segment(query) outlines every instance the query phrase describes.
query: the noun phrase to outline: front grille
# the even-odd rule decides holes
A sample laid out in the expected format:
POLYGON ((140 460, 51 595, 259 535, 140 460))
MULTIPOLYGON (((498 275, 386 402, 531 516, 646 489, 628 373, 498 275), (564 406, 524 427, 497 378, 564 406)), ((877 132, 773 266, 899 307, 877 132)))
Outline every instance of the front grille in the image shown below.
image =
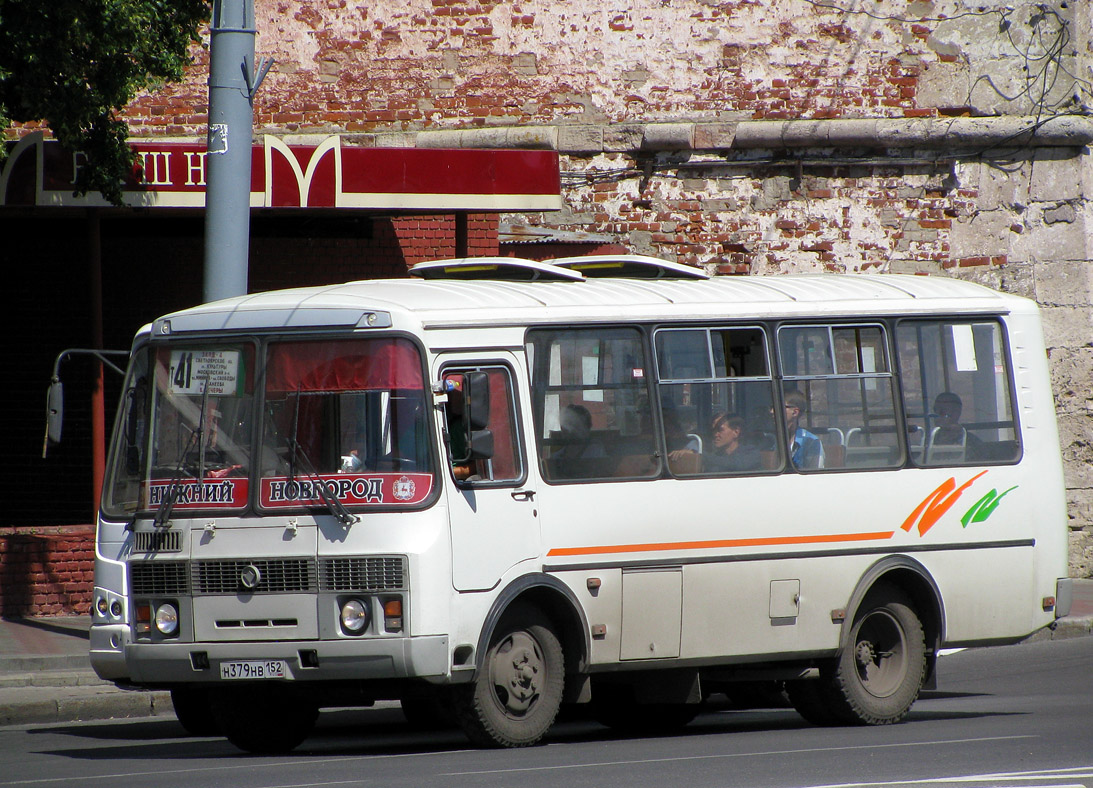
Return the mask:
POLYGON ((185 562, 177 561, 166 562, 162 561, 142 561, 129 563, 132 592, 135 596, 183 595, 189 593, 189 587, 185 562))
POLYGON ((320 561, 319 581, 321 591, 359 591, 400 590, 405 588, 406 558, 397 557, 361 557, 327 558, 320 561))
POLYGON ((155 531, 139 531, 134 534, 133 551, 138 552, 180 552, 182 548, 182 536, 180 531, 170 531, 159 530, 155 531))
POLYGON ((283 559, 223 560, 196 561, 192 564, 191 575, 195 594, 215 595, 219 594, 254 593, 278 593, 311 592, 316 590, 315 567, 314 560, 305 558, 283 559), (244 589, 240 580, 243 570, 250 565, 257 568, 261 579, 255 589, 244 589))

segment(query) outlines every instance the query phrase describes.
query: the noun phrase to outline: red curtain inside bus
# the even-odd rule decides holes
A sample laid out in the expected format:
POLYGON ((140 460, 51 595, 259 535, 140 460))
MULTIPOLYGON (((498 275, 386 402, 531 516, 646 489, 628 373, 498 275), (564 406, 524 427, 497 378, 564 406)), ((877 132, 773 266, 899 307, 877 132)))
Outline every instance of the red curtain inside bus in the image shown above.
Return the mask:
POLYGON ((266 374, 266 391, 271 392, 327 392, 424 388, 420 356, 412 342, 404 339, 388 339, 288 342, 271 345, 266 374))

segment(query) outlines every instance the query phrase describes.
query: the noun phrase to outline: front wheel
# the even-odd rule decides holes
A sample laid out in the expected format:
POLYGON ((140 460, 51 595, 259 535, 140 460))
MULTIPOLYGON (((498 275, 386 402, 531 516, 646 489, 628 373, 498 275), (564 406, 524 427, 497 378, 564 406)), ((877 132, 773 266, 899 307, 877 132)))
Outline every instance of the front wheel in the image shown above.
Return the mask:
POLYGON ((917 698, 925 678, 927 664, 923 626, 906 595, 894 586, 878 586, 868 596, 856 615, 846 647, 835 662, 827 681, 833 712, 843 721, 860 724, 878 725, 895 723, 904 718, 917 698))
POLYGON ((460 726, 475 745, 491 747, 523 747, 537 744, 552 725, 560 707, 564 683, 564 654, 548 620, 535 608, 519 607, 510 611, 499 624, 474 682, 457 688, 453 697, 460 726))
POLYGON ((233 745, 246 752, 256 754, 282 754, 293 750, 306 739, 313 729, 318 716, 318 707, 296 697, 281 687, 253 685, 249 687, 222 691, 214 696, 213 707, 224 735, 233 745))
POLYGON ((173 707, 178 720, 188 734, 199 737, 216 736, 221 735, 222 730, 214 713, 209 690, 204 688, 188 688, 173 688, 170 693, 173 707))

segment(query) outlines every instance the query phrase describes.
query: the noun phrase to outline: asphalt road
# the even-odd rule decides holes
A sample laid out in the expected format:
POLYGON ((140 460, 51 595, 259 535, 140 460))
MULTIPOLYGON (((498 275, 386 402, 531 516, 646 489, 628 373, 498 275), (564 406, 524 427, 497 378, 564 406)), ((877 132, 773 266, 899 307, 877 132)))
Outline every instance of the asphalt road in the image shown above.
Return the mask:
POLYGON ((545 746, 522 750, 488 751, 471 749, 458 732, 426 734, 410 730, 396 709, 324 712, 316 731, 298 750, 284 757, 246 756, 221 739, 185 738, 177 722, 164 718, 0 728, 0 786, 38 786, 138 788, 149 786, 268 788, 320 786, 442 786, 449 788, 468 786, 585 786, 600 788, 647 786, 802 788, 817 786, 952 786, 956 788, 1093 786, 1093 637, 954 653, 941 658, 939 691, 925 693, 904 724, 877 728, 817 728, 804 723, 792 710, 714 711, 702 715, 678 736, 655 738, 624 738, 594 723, 570 720, 555 726, 545 746))

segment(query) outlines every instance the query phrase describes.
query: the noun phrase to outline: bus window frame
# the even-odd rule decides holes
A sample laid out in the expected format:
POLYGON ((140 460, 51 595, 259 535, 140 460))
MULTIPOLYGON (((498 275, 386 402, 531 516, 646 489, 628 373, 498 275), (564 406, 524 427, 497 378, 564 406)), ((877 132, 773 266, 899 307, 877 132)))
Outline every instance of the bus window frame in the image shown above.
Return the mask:
MULTIPOLYGON (((663 444, 658 450, 667 453, 666 437, 663 421, 664 405, 661 395, 663 386, 686 384, 710 385, 730 383, 770 383, 771 406, 776 410, 780 402, 779 383, 775 361, 775 345, 773 340, 776 324, 751 319, 739 322, 659 323, 648 327, 654 370, 653 384, 656 394, 656 418, 660 422, 658 430, 659 441, 663 444), (661 376, 657 340, 659 334, 674 331, 702 331, 706 334, 709 368, 712 375, 708 378, 665 378, 661 376), (721 331, 758 330, 763 338, 766 376, 714 376, 717 367, 714 362, 712 334, 721 331)), ((787 463, 786 451, 779 437, 785 433, 784 423, 779 423, 776 412, 773 419, 774 433, 773 466, 746 471, 700 471, 696 473, 673 473, 669 462, 664 462, 662 475, 675 479, 695 479, 728 478, 775 475, 783 472, 787 463)))
MULTIPOLYGON (((434 425, 438 430, 443 461, 449 480, 461 489, 517 488, 526 485, 529 477, 528 447, 524 432, 524 419, 521 403, 519 383, 514 366, 506 360, 497 358, 463 360, 455 359, 445 361, 438 370, 440 380, 444 382, 446 375, 478 371, 487 372, 492 369, 502 369, 507 377, 507 397, 509 408, 508 412, 514 439, 514 458, 519 464, 520 473, 518 477, 500 480, 460 479, 455 476, 449 439, 447 406, 438 407, 440 422, 434 425)), ((478 462, 492 462, 492 458, 478 462)), ((491 403, 491 415, 494 409, 491 403)), ((438 477, 442 475, 438 470, 438 477)))
MULTIPOLYGON (((410 332, 396 330, 377 332, 308 332, 279 332, 257 335, 261 359, 256 385, 260 420, 255 429, 255 450, 260 452, 264 440, 267 417, 266 378, 269 345, 281 342, 326 342, 360 340, 405 339, 413 345, 418 354, 426 410, 430 409, 433 400, 428 369, 429 361, 428 351, 420 337, 410 332)), ((434 419, 425 414, 423 418, 427 432, 426 443, 432 465, 433 484, 427 497, 415 504, 344 505, 348 511, 361 515, 378 513, 422 511, 435 505, 442 495, 440 455, 436 449, 438 438, 434 419)), ((261 499, 262 474, 256 463, 252 477, 250 511, 263 518, 323 513, 327 510, 321 504, 279 508, 262 507, 261 499)))
MULTIPOLYGON (((994 324, 1001 341, 1002 363, 1006 378, 1006 388, 1011 414, 1015 448, 1014 456, 1008 460, 980 459, 931 464, 914 463, 908 446, 904 467, 927 470, 945 468, 1018 465, 1023 461, 1024 450, 1023 431, 1016 385, 1011 338, 1011 330, 1005 314, 989 313, 978 315, 944 313, 935 315, 900 316, 891 320, 897 344, 892 347, 895 352, 896 373, 899 379, 901 415, 906 429, 908 422, 905 394, 903 383, 905 377, 898 351, 898 333, 904 324, 959 324, 970 325, 986 323, 994 324)), ((924 403, 928 408, 931 403, 924 403)))
MULTIPOLYGON (((549 324, 528 326, 524 331, 523 344, 529 379, 534 452, 540 478, 546 485, 563 485, 653 481, 665 477, 667 464, 662 437, 663 431, 654 371, 656 362, 649 323, 621 323, 613 321, 601 323, 593 322, 574 324, 549 324), (545 412, 545 398, 550 390, 584 390, 589 387, 568 384, 536 387, 536 365, 549 362, 537 357, 532 339, 536 334, 581 333, 586 334, 612 330, 633 331, 637 333, 643 355, 643 384, 649 408, 650 421, 652 432, 652 457, 657 463, 656 472, 648 475, 608 476, 597 476, 585 478, 551 478, 546 469, 543 448, 542 426, 537 415, 545 412)), ((595 388, 623 388, 619 383, 595 388)))
POLYGON ((787 472, 809 474, 852 473, 893 471, 908 467, 910 453, 906 437, 906 421, 903 408, 902 387, 893 341, 896 335, 894 321, 885 317, 867 316, 856 319, 839 316, 834 318, 819 317, 804 319, 785 319, 776 321, 773 325, 777 368, 774 374, 778 384, 776 416, 782 435, 786 435, 785 410, 786 385, 801 380, 817 381, 872 380, 890 380, 897 458, 892 464, 880 465, 798 468, 787 457, 783 470, 787 472), (783 367, 781 333, 783 329, 804 328, 827 327, 832 372, 828 374, 808 375, 787 375, 783 367), (868 327, 880 327, 886 358, 886 373, 871 372, 839 373, 833 330, 841 328, 861 329, 868 327))

